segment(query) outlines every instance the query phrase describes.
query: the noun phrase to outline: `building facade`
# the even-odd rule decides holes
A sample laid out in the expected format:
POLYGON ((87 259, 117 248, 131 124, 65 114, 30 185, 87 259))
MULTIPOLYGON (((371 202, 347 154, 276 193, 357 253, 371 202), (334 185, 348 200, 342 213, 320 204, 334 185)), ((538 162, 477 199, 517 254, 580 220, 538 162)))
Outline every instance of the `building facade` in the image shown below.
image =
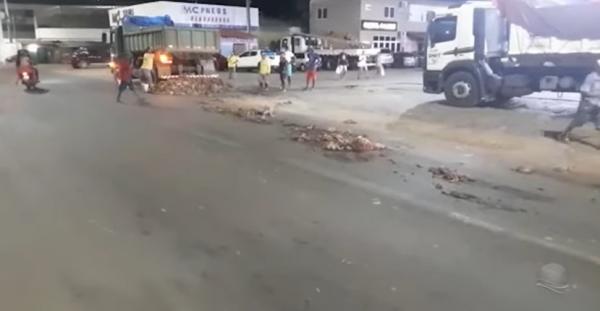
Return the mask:
POLYGON ((312 0, 310 6, 310 32, 319 35, 334 35, 361 41, 369 44, 375 48, 384 48, 394 52, 405 52, 412 53, 422 51, 425 31, 427 27, 427 14, 447 7, 449 3, 442 1, 431 1, 377 0, 312 0))

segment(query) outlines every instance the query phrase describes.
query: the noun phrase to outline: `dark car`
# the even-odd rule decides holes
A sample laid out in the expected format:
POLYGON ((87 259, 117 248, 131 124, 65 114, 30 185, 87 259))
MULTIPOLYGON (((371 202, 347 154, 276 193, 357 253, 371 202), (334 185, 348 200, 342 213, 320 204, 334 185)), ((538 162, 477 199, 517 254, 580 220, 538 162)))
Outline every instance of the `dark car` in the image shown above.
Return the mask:
POLYGON ((92 48, 90 47, 81 47, 77 49, 72 53, 71 58, 71 64, 73 68, 77 69, 86 68, 93 64, 110 64, 111 58, 110 47, 106 46, 92 48))

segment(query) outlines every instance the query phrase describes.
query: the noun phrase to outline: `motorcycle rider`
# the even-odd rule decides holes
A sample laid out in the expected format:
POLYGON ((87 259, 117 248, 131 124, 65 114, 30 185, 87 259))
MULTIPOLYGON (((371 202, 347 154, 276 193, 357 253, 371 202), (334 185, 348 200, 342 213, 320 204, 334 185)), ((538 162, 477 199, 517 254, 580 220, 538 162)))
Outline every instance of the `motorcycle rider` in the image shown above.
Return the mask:
POLYGON ((17 59, 17 79, 16 83, 22 83, 27 86, 27 89, 35 89, 36 85, 39 81, 38 70, 34 67, 32 63, 31 58, 28 53, 22 53, 17 59), (24 82, 23 78, 23 74, 25 73, 29 76, 29 80, 24 82))

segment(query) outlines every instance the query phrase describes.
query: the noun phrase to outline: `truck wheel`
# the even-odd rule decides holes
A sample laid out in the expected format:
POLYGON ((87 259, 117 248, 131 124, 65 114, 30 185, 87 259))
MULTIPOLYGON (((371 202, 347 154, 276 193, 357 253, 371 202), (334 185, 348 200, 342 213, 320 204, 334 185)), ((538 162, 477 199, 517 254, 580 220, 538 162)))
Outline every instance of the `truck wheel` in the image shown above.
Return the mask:
POLYGON ((471 73, 461 71, 452 74, 446 79, 444 87, 445 97, 448 103, 453 106, 462 107, 474 107, 480 105, 480 91, 479 86, 475 78, 471 73))

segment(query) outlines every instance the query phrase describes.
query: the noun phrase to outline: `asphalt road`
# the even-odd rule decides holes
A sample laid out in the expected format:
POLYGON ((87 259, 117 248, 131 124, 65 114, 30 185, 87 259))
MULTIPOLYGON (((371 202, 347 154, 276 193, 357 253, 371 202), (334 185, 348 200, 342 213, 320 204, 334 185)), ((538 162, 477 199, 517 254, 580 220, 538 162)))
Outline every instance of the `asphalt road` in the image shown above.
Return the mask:
MULTIPOLYGON (((114 85, 100 71, 42 70, 47 95, 31 95, 8 83, 12 78, 1 78, 0 153, 0 302, 5 310, 144 310, 488 310, 599 310, 600 269, 594 264, 453 220, 420 208, 420 203, 434 200, 422 194, 403 201, 374 191, 366 179, 362 184, 334 178, 338 172, 377 168, 378 163, 341 163, 285 139, 282 127, 247 123, 192 107, 162 108, 137 106, 129 93, 123 106, 114 102, 114 85), (547 262, 558 262, 568 269, 572 290, 561 295, 536 286, 536 272, 547 262)), ((398 194, 423 193, 420 185, 409 182, 397 185, 398 194)))

